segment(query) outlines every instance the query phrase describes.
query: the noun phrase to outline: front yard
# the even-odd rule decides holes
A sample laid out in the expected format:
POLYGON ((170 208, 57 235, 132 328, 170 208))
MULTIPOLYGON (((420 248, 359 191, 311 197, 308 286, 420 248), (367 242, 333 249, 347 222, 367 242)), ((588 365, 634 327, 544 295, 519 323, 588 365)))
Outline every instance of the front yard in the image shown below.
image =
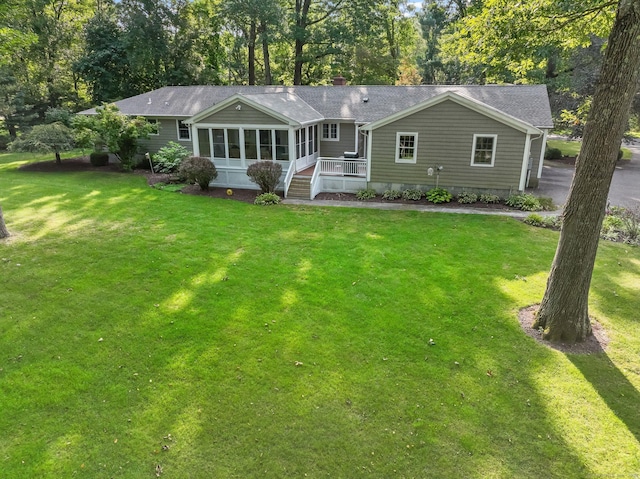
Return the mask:
POLYGON ((541 300, 558 233, 532 228, 510 218, 298 206, 261 207, 238 202, 177 194, 148 188, 143 177, 113 173, 40 173, 15 170, 24 157, 0 155, 0 202, 12 237, 0 242, 0 466, 3 477, 171 478, 200 477, 477 477, 596 477, 612 473, 629 477, 640 472, 640 248, 602 242, 592 287, 591 310, 611 339, 606 353, 587 356, 566 355, 537 344, 520 330, 517 310, 541 300))

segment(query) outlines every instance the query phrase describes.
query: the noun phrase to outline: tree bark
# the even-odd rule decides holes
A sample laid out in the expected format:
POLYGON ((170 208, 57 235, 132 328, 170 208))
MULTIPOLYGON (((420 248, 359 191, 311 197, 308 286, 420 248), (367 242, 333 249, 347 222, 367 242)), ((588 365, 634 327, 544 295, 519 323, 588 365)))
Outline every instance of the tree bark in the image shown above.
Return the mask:
POLYGON ((294 76, 293 85, 302 85, 302 67, 304 62, 303 57, 303 51, 307 41, 307 31, 306 33, 308 14, 311 2, 311 0, 296 0, 295 5, 295 18, 296 22, 294 29, 295 42, 294 51, 294 76))
POLYGON ((262 38, 262 46, 264 65, 264 77, 265 85, 272 85, 272 77, 270 61, 269 42, 267 32, 267 26, 265 22, 262 21, 260 31, 262 38))
POLYGON ((1 205, 0 208, 0 239, 6 238, 10 236, 10 234, 7 229, 4 220, 2 209, 1 205))
POLYGON ((61 164, 61 157, 60 152, 56 150, 55 152, 55 156, 56 164, 61 164))
POLYGON ((250 26, 248 44, 248 81, 249 85, 256 85, 255 64, 255 50, 257 33, 257 29, 255 20, 252 20, 250 26))
POLYGON ((564 211, 564 220, 557 249, 544 295, 534 327, 544 329, 543 337, 551 341, 572 343, 583 341, 592 333, 588 311, 588 295, 609 188, 614 171, 620 142, 626 127, 630 105, 637 88, 640 72, 640 0, 620 0, 613 28, 610 34, 600 77, 586 124, 582 145, 568 199, 564 211))

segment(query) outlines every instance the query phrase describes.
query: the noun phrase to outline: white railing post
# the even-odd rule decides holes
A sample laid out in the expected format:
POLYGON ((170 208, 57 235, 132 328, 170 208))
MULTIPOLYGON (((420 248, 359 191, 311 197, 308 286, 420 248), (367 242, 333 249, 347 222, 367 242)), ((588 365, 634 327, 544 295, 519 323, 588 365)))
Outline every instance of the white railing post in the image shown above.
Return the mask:
POLYGON ((292 180, 295 173, 296 168, 295 167, 295 161, 291 161, 289 165, 289 168, 285 177, 284 184, 284 197, 287 198, 289 188, 292 180))

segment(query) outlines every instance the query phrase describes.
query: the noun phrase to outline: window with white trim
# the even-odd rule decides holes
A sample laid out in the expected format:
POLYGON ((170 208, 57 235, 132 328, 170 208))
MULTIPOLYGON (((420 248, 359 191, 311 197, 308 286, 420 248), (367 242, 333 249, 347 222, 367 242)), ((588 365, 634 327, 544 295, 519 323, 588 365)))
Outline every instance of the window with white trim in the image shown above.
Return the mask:
POLYGON ((189 141, 191 138, 190 131, 190 127, 181 120, 177 120, 178 139, 180 140, 189 141))
POLYGON ((324 123, 322 126, 322 141, 339 141, 339 123, 324 123))
POLYGON ((418 132, 397 132, 396 137, 396 150, 395 159, 396 163, 416 163, 417 154, 418 136, 418 132))
POLYGON ((473 144, 471 162, 471 166, 494 167, 497 139, 497 135, 484 135, 474 134, 473 139, 473 144))

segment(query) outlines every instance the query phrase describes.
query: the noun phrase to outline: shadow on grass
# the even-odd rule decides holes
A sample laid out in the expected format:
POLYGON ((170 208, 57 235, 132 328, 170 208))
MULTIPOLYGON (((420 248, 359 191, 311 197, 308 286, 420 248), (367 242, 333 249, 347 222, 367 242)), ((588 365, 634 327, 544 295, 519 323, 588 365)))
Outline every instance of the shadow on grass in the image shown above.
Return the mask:
POLYGON ((626 426, 629 431, 635 436, 636 440, 640 443, 640 394, 634 386, 605 353, 594 355, 566 355, 570 360, 581 372, 585 378, 596 390, 611 410, 626 426))
MULTIPOLYGON (((91 220, 99 224, 126 221, 129 227, 113 232, 106 227, 75 236, 68 247, 69 234, 41 236, 36 245, 58 250, 7 287, 13 298, 6 310, 18 319, 0 326, 12 339, 0 341, 15 356, 29 350, 28 362, 5 365, 8 405, 0 424, 17 433, 0 439, 0 451, 18 450, 4 464, 13 471, 24 470, 18 454, 31 454, 31 476, 67 477, 82 464, 90 477, 143 477, 159 461, 178 478, 196 471, 211 477, 355 476, 366 472, 378 477, 588 477, 580 450, 555 428, 534 371, 555 357, 523 336, 509 313, 517 303, 492 282, 493 277, 535 276, 552 259, 553 243, 528 244, 529 231, 508 220, 389 212, 283 208, 271 210, 150 191, 126 196, 133 182, 83 176, 113 200, 100 209, 84 188, 65 188, 71 201, 54 200, 61 187, 42 183, 52 201, 31 206, 33 214, 69 216, 73 223, 91 220), (52 359, 74 364, 91 377, 50 375, 52 359), (68 390, 67 397, 36 397, 23 377, 49 391, 68 390), (24 291, 41 281, 37 306, 24 291), (168 434, 176 436, 169 453, 157 452, 168 434), (72 432, 76 438, 69 446, 60 439, 72 432)), ((34 193, 16 189, 11 199, 14 205, 33 202, 34 193)), ((16 246, 15 255, 27 256, 32 250, 16 246)))

